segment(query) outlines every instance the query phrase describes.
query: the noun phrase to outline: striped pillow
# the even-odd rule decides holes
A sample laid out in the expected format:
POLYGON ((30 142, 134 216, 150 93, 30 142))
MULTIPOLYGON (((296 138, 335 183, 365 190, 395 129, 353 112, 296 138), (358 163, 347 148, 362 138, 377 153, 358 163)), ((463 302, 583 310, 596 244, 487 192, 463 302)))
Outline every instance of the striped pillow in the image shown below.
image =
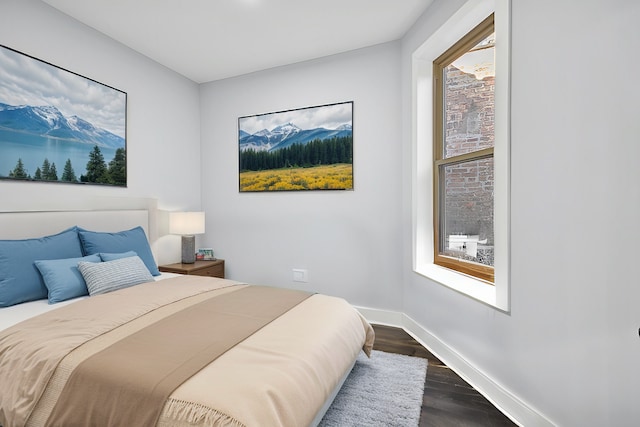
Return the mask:
POLYGON ((78 262, 78 269, 86 282, 88 291, 91 296, 109 292, 147 282, 150 282, 154 280, 141 258, 137 256, 133 256, 100 263, 86 262, 78 262))

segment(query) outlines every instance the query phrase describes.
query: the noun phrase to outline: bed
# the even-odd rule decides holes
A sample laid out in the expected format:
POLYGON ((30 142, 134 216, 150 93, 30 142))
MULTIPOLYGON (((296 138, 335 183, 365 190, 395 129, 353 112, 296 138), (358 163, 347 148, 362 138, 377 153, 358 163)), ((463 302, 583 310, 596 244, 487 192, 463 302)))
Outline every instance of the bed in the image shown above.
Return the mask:
POLYGON ((92 206, 76 210, 68 209, 0 212, 0 262, 0 368, 0 426, 80 425, 237 426, 296 426, 317 425, 351 369, 360 351, 371 352, 374 336, 372 328, 362 316, 343 299, 289 289, 246 284, 230 280, 159 272, 149 243, 158 237, 159 222, 153 203, 123 203, 92 206), (34 270, 40 283, 33 284, 34 270))

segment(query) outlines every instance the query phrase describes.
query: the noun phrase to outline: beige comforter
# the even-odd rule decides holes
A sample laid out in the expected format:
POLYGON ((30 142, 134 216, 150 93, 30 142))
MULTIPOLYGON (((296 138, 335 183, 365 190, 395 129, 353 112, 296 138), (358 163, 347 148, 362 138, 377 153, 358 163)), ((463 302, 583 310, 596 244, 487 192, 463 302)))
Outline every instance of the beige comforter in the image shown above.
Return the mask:
MULTIPOLYGON (((313 295, 224 354, 178 387, 166 401, 158 425, 302 426, 309 424, 362 348, 369 352, 373 341, 373 331, 366 321, 342 299, 321 295, 313 295)), ((178 310, 209 298, 212 292, 222 294, 233 291, 244 285, 226 280, 189 276, 175 278, 141 285, 84 300, 26 321, 0 333, 0 422, 4 427, 45 424, 73 368, 81 362, 109 345, 178 310)), ((167 346, 172 344, 167 336, 167 346)))

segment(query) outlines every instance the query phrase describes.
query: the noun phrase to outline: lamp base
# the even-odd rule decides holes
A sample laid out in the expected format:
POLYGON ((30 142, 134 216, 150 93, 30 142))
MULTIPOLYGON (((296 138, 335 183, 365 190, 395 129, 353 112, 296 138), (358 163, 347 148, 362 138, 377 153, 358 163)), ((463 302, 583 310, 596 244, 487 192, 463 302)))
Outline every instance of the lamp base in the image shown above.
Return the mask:
POLYGON ((181 237, 182 251, 182 261, 180 262, 187 264, 191 264, 195 263, 195 235, 184 235, 181 237))

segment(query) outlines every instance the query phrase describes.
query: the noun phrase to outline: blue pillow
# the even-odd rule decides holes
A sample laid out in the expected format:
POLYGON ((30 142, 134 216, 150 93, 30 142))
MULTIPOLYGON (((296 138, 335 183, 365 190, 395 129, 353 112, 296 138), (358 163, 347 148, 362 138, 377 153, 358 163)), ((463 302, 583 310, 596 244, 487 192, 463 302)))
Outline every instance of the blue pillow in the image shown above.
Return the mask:
POLYGON ((137 256, 137 253, 133 251, 126 251, 128 252, 114 253, 99 253, 100 258, 104 262, 112 261, 118 259, 130 257, 137 256))
POLYGON ((151 274, 155 276, 160 275, 145 233, 141 226, 132 229, 113 233, 107 232, 97 232, 79 229, 78 233, 85 255, 89 255, 101 253, 120 253, 130 251, 134 251, 142 260, 151 274))
POLYGON ((88 295, 87 286, 78 268, 79 261, 94 262, 101 262, 101 258, 97 255, 91 255, 85 257, 60 259, 58 260, 36 260, 35 264, 40 272, 48 291, 48 298, 49 304, 52 304, 73 298, 88 295))
POLYGON ((0 240, 0 307, 5 307, 24 302, 47 298, 48 291, 39 272, 34 263, 35 260, 57 259, 83 257, 82 250, 77 233, 77 228, 73 227, 58 234, 39 238, 19 240, 0 240))

